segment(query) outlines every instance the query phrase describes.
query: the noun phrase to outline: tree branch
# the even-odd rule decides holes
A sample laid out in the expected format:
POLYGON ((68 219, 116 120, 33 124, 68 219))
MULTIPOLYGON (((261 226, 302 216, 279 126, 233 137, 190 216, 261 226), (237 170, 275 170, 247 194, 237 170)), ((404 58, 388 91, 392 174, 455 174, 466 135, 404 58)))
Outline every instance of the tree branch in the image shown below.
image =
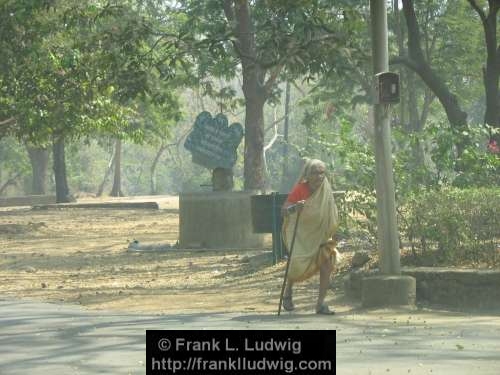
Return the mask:
MULTIPOLYGON (((463 127, 467 122, 467 113, 463 111, 460 107, 457 96, 452 93, 440 77, 436 73, 425 59, 420 44, 420 34, 418 22, 415 13, 412 0, 402 0, 403 6, 403 10, 406 20, 408 32, 408 47, 409 59, 407 65, 413 69, 436 96, 444 108, 451 126, 457 128, 463 127), (414 66, 410 65, 410 62, 414 62, 414 66)), ((461 145, 456 146, 462 149, 461 145)), ((404 59, 400 62, 405 63, 404 59)))
POLYGON ((14 117, 10 117, 10 118, 0 121, 0 126, 3 126, 8 127, 15 124, 16 123, 16 119, 14 117))
POLYGON ((471 6, 478 14, 483 24, 486 24, 486 16, 484 12, 479 6, 476 2, 476 0, 467 0, 471 6))
POLYGON ((7 180, 0 188, 0 196, 6 190, 8 186, 15 185, 17 184, 16 181, 21 175, 21 172, 18 172, 12 177, 7 180))
POLYGON ((307 95, 307 93, 300 87, 299 87, 295 81, 292 81, 291 84, 298 90, 303 97, 307 95))
POLYGON ((401 64, 407 67, 416 72, 417 72, 419 68, 417 63, 408 57, 406 56, 395 56, 390 59, 389 64, 390 65, 394 65, 401 64))
POLYGON ((419 122, 421 124, 425 124, 426 121, 429 113, 430 107, 435 98, 435 96, 430 89, 426 89, 425 91, 424 98, 424 102, 422 106, 422 110, 419 122))
POLYGON ((286 116, 283 116, 278 119, 274 121, 273 122, 273 123, 264 130, 264 134, 268 133, 266 132, 268 131, 276 126, 276 125, 284 120, 286 116))
POLYGON ((412 0, 403 0, 403 10, 406 20, 408 32, 408 43, 409 57, 413 60, 419 62, 425 62, 425 58, 424 58, 420 40, 420 30, 417 19, 415 13, 412 0))
POLYGON ((279 136, 277 126, 278 120, 276 120, 276 107, 275 109, 274 116, 275 120, 273 123, 274 130, 274 134, 272 138, 269 142, 268 144, 263 147, 263 154, 264 170, 268 173, 269 173, 267 165, 266 155, 266 151, 271 148, 279 136))

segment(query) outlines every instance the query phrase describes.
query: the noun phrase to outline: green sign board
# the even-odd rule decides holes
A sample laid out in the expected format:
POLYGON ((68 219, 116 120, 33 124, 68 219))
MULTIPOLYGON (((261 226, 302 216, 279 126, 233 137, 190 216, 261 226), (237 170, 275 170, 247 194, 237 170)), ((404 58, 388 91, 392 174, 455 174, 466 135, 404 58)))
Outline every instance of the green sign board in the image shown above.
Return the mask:
POLYGON ((195 163, 210 169, 221 168, 231 169, 235 164, 237 157, 236 150, 244 134, 243 128, 240 123, 234 123, 228 126, 228 121, 226 116, 220 113, 213 117, 209 112, 205 111, 199 114, 196 119, 192 130, 185 141, 184 145, 192 154, 192 159, 195 163))

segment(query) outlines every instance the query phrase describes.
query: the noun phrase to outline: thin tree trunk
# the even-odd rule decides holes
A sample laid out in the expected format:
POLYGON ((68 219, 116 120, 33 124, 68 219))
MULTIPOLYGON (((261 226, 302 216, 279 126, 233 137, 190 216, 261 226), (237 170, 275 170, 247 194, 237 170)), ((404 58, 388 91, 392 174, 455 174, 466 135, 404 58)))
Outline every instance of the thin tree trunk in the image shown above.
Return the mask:
POLYGON ((17 185, 17 180, 21 175, 23 173, 19 172, 13 176, 8 179, 5 183, 0 186, 0 195, 2 195, 6 189, 10 186, 14 186, 17 185))
POLYGON ((282 189, 288 191, 287 181, 289 180, 288 175, 288 166, 289 150, 288 146, 289 138, 290 108, 290 94, 291 86, 289 81, 287 79, 285 90, 285 106, 284 110, 285 114, 284 128, 283 159, 282 176, 282 180, 281 185, 282 189))
POLYGON ((48 166, 49 158, 49 154, 48 149, 44 148, 40 148, 32 147, 27 145, 26 147, 28 152, 31 164, 32 170, 32 189, 31 194, 38 195, 42 195, 46 194, 46 181, 48 166))
POLYGON ((150 169, 150 195, 154 195, 158 194, 157 188, 156 177, 156 168, 160 158, 163 153, 167 147, 168 146, 162 143, 156 154, 150 169))
POLYGON ((419 123, 420 117, 418 111, 417 88, 416 81, 416 77, 415 73, 410 71, 407 75, 408 108, 408 122, 406 127, 406 131, 410 134, 417 132, 421 128, 421 124, 419 123))
POLYGON ((254 27, 252 23, 249 5, 247 1, 240 1, 235 4, 233 11, 233 15, 236 21, 236 30, 238 38, 237 48, 241 57, 242 69, 243 83, 242 87, 246 103, 244 159, 244 186, 245 190, 262 190, 265 186, 264 159, 264 106, 266 99, 266 92, 264 86, 264 75, 265 73, 257 63, 257 56, 254 27))
POLYGON ((102 196, 104 189, 106 183, 113 168, 114 164, 115 153, 112 149, 111 157, 108 163, 108 165, 105 174, 101 183, 96 193, 96 197, 98 197, 102 196))
POLYGON ((73 200, 69 193, 69 188, 67 182, 67 178, 65 162, 65 146, 63 137, 59 137, 53 141, 53 166, 55 179, 56 191, 56 203, 65 203, 70 202, 73 200))
POLYGON ((121 189, 121 146, 122 144, 120 139, 116 139, 115 146, 114 169, 114 173, 113 184, 112 189, 109 196, 117 197, 124 196, 121 189))

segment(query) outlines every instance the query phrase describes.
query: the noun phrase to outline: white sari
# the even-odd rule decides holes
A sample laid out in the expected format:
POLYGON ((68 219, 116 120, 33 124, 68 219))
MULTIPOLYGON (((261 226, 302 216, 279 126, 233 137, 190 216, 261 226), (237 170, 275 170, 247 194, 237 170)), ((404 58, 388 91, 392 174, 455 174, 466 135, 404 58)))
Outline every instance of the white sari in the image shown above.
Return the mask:
MULTIPOLYGON (((334 199, 332 190, 330 184, 325 177, 320 187, 306 200, 299 217, 297 231, 288 273, 288 279, 293 282, 304 280, 312 276, 316 273, 323 262, 327 259, 333 260, 332 254, 335 250, 335 246, 321 246, 328 242, 334 234, 338 226, 338 211, 334 199)), ((298 212, 285 216, 282 229, 283 239, 289 252, 290 250, 293 234, 298 212)))

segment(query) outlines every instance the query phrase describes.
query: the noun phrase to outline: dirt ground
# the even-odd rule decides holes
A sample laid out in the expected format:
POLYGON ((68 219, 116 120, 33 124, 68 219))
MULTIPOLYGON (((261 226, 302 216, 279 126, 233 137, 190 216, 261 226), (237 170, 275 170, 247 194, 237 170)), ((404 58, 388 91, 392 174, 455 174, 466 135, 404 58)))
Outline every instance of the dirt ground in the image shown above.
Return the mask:
MULTIPOLYGON (((131 251, 128 244, 136 239, 142 244, 175 244, 178 238, 178 200, 174 197, 165 197, 160 203, 160 210, 140 209, 89 209, 73 208, 34 210, 27 208, 0 208, 0 297, 22 298, 61 303, 79 304, 90 309, 107 309, 154 313, 189 312, 246 312, 251 311, 272 312, 277 310, 285 263, 272 266, 270 249, 252 250, 189 250, 174 249, 159 251, 131 251)), ((313 311, 317 293, 318 277, 296 286, 295 301, 299 311, 313 311)), ((330 293, 327 302, 335 295, 330 293)), ((88 197, 85 203, 94 201, 88 197)), ((267 242, 270 248, 270 234, 267 242)))

